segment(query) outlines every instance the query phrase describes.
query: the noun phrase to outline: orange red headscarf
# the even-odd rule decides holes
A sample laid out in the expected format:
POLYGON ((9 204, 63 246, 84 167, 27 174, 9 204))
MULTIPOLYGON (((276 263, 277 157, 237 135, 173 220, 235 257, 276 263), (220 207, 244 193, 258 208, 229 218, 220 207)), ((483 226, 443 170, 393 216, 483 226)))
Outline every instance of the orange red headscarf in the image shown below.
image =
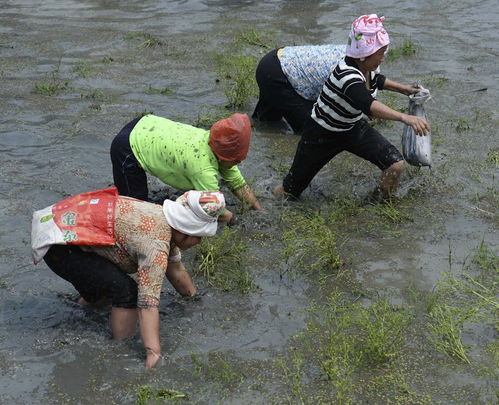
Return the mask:
POLYGON ((218 159, 233 162, 240 162, 246 158, 249 148, 251 133, 251 124, 248 115, 236 113, 225 119, 218 121, 212 125, 210 131, 209 144, 211 149, 218 159))

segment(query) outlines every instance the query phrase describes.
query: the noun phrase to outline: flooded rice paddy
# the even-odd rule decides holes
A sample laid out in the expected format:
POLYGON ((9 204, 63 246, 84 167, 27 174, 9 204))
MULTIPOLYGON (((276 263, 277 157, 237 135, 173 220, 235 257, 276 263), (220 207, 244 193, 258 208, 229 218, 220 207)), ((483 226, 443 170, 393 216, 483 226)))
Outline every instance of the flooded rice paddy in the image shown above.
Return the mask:
MULTIPOLYGON (((0 404, 141 404, 154 403, 225 404, 492 404, 498 403, 498 201, 497 180, 499 163, 498 16, 496 1, 387 1, 375 2, 208 0, 161 1, 45 0, 7 0, 0 3, 0 154, 0 404), (382 66, 382 73, 403 84, 420 80, 434 95, 426 108, 433 130, 433 168, 407 168, 398 198, 387 205, 362 205, 380 176, 377 169, 355 157, 343 153, 324 168, 297 202, 273 199, 269 189, 280 182, 291 163, 298 138, 285 128, 256 125, 248 158, 239 166, 267 209, 264 213, 249 211, 227 194, 230 205, 237 210, 241 221, 198 249, 184 253, 199 290, 198 297, 183 299, 165 282, 160 306, 163 359, 159 367, 146 372, 139 336, 118 343, 110 339, 108 308, 86 309, 75 304, 75 291, 43 264, 32 266, 30 252, 31 213, 75 193, 107 187, 112 181, 109 147, 113 136, 130 120, 146 111, 202 127, 234 111, 251 113, 256 101, 253 72, 257 59, 274 47, 297 44, 344 43, 353 17, 372 12, 385 16, 394 51, 382 66), (215 267, 199 266, 206 251, 220 255, 215 267)), ((375 123, 391 141, 400 147, 402 124, 375 123)), ((382 94, 379 99, 397 109, 407 108, 406 96, 382 94)), ((152 197, 159 200, 173 191, 151 178, 152 197)))

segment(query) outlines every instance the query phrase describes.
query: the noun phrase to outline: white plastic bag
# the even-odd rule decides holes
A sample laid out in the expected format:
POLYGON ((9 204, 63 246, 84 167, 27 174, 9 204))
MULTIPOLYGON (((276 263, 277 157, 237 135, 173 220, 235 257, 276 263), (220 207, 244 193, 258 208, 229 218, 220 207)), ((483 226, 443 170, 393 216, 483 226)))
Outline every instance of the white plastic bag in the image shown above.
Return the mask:
MULTIPOLYGON (((431 134, 429 133, 425 136, 418 136, 411 127, 405 124, 404 126, 402 138, 402 148, 404 159, 410 164, 416 166, 431 166, 431 134)), ((409 96, 409 103, 408 114, 420 117, 426 119, 426 115, 424 109, 424 103, 431 98, 430 91, 419 85, 420 91, 409 96)))

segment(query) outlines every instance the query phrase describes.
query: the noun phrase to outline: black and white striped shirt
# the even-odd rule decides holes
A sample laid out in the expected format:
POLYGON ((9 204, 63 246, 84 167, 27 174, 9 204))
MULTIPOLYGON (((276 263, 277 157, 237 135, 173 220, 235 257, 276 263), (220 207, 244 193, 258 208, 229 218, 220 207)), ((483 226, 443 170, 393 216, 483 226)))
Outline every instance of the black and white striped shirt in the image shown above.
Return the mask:
POLYGON ((379 69, 371 73, 370 90, 366 86, 366 80, 364 76, 358 68, 355 62, 352 58, 347 57, 339 62, 332 72, 325 84, 312 110, 311 117, 320 125, 329 131, 338 132, 350 130, 355 124, 359 120, 369 114, 371 105, 375 98, 378 89, 382 91, 385 80, 385 76, 379 74, 379 69))

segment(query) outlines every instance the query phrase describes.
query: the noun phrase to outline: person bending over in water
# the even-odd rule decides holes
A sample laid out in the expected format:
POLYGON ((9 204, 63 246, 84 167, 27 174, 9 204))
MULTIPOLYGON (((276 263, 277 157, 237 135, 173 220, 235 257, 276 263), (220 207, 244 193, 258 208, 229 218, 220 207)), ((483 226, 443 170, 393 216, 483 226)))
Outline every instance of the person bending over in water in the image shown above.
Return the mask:
POLYGON ((179 190, 219 190, 219 175, 226 182, 228 186, 239 199, 246 202, 254 209, 260 210, 262 207, 238 169, 237 164, 246 158, 250 143, 251 127, 248 115, 236 113, 225 119, 215 123, 209 131, 150 114, 134 120, 127 124, 112 141, 110 152, 113 169, 114 182, 120 194, 148 201, 148 192, 146 172, 158 178, 165 183, 179 190))
POLYGON ((301 134, 306 119, 310 116, 312 108, 332 70, 340 60, 344 58, 346 45, 325 44, 327 45, 320 45, 287 46, 273 50, 265 55, 260 61, 257 67, 255 76, 259 89, 259 99, 251 118, 264 122, 276 122, 284 118, 296 134, 301 134))
POLYGON ((375 129, 369 125, 364 117, 368 115, 378 118, 400 121, 412 127, 417 134, 426 135, 430 130, 430 126, 425 119, 398 112, 392 109, 375 99, 377 90, 385 89, 408 95, 418 92, 418 88, 397 83, 378 73, 389 45, 389 37, 382 24, 383 17, 380 18, 375 14, 361 16, 353 22, 349 36, 345 59, 336 66, 326 82, 312 111, 304 126, 303 135, 297 147, 293 163, 282 184, 273 189, 275 195, 287 194, 298 197, 322 167, 339 153, 346 150, 373 163, 382 170, 381 181, 375 193, 377 198, 389 198, 398 186, 403 169, 403 158, 399 151, 375 129))
POLYGON ((114 338, 121 339, 135 335, 137 319, 146 353, 146 367, 153 367, 161 357, 158 309, 162 285, 165 275, 179 294, 192 297, 196 291, 190 276, 181 262, 180 251, 199 244, 202 237, 215 235, 217 228, 217 221, 225 209, 225 201, 222 192, 194 191, 186 192, 175 201, 165 200, 163 206, 117 195, 116 189, 112 188, 114 195, 109 201, 115 206, 102 213, 97 212, 77 214, 80 209, 90 210, 104 202, 103 198, 70 197, 72 204, 67 199, 53 206, 62 209, 60 215, 47 214, 47 209, 34 213, 32 236, 33 255, 35 263, 43 259, 52 271, 72 284, 81 295, 80 304, 97 303, 107 299, 111 301, 111 329, 114 338), (115 243, 102 246, 102 240, 96 241, 96 224, 102 223, 102 218, 114 232, 115 243), (78 215, 85 215, 90 224, 89 228, 91 237, 101 246, 92 245, 92 240, 86 241, 87 245, 78 245, 85 230, 81 226, 79 232, 74 226, 86 218, 78 215), (53 240, 56 233, 64 234, 64 240, 73 240, 71 244, 53 240), (47 226, 51 226, 57 232, 46 232, 47 226), (59 231, 55 224, 66 224, 59 231), (135 281, 130 275, 135 275, 135 281))

